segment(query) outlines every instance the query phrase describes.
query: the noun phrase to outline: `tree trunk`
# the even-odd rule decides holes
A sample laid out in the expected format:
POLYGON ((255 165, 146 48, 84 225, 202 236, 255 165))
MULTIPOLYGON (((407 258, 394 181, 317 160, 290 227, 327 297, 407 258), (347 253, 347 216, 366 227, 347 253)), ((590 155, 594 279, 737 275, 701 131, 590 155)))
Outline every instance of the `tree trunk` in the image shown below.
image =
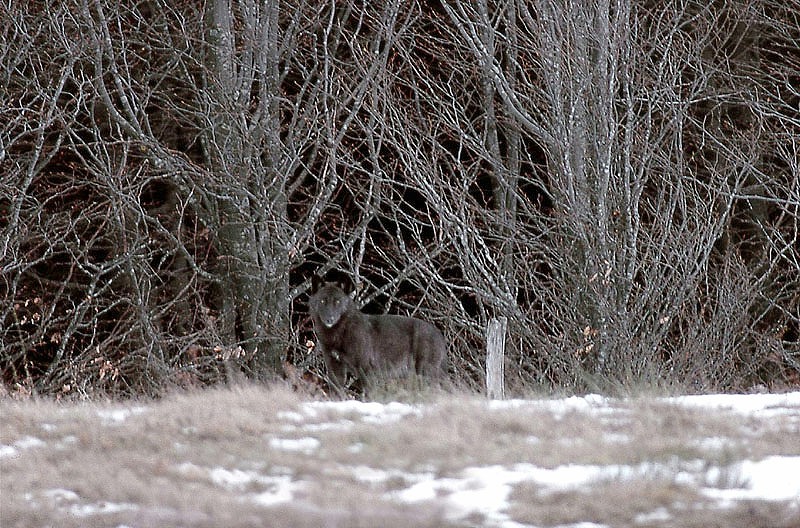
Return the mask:
POLYGON ((278 53, 277 17, 279 5, 273 1, 260 13, 256 5, 245 5, 237 14, 242 17, 243 30, 235 30, 231 0, 214 0, 207 5, 208 73, 207 88, 210 124, 203 142, 217 192, 208 194, 211 223, 217 227, 220 287, 217 292, 216 304, 219 310, 219 331, 223 347, 241 346, 245 353, 245 364, 257 377, 278 372, 291 332, 288 310, 288 262, 286 244, 288 237, 285 180, 280 176, 279 120, 276 102, 278 53), (252 98, 258 98, 257 110, 250 109, 252 98), (238 52, 238 46, 246 47, 247 53, 238 52))

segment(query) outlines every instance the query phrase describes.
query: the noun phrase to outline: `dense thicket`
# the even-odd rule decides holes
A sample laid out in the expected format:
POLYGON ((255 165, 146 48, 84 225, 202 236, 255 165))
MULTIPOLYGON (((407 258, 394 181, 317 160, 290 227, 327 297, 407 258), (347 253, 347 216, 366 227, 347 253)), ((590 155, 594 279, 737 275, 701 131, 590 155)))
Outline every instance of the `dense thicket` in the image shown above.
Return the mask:
POLYGON ((343 269, 357 282, 365 309, 417 315, 437 323, 450 341, 452 377, 473 387, 481 383, 486 323, 500 314, 509 318, 507 377, 517 388, 539 386, 582 391, 667 383, 705 391, 800 383, 800 22, 798 1, 594 0, 571 5, 555 0, 372 2, 219 0, 14 2, 3 0, 0 50, 0 370, 9 390, 60 393, 155 393, 167 385, 213 382, 239 371, 258 378, 298 372, 324 377, 305 308, 311 274, 343 269))

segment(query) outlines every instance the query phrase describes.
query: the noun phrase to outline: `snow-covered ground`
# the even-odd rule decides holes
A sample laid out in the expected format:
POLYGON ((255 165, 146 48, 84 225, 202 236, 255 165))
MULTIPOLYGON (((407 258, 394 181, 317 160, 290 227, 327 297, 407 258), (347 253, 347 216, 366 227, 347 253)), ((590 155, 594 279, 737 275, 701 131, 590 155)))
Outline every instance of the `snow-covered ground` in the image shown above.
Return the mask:
MULTIPOLYGON (((709 466, 702 460, 667 463, 644 463, 636 466, 620 465, 588 465, 568 464, 549 469, 523 463, 508 467, 497 465, 468 467, 455 477, 437 478, 434 472, 404 474, 365 467, 353 467, 355 478, 372 482, 383 481, 399 477, 414 484, 406 488, 389 492, 387 496, 394 500, 406 503, 441 500, 450 519, 462 519, 479 512, 486 520, 485 525, 512 528, 523 526, 510 520, 505 514, 512 485, 525 481, 536 483, 544 493, 582 488, 604 480, 622 479, 652 475, 672 475, 677 483, 697 486, 706 496, 719 500, 721 506, 740 500, 791 501, 794 507, 800 509, 800 456, 771 456, 757 461, 743 460, 724 467, 709 466)), ((717 395, 698 395, 664 398, 667 403, 712 411, 723 410, 743 415, 776 416, 790 416, 796 419, 796 440, 800 445, 800 392, 780 394, 717 395)), ((334 414, 360 414, 363 420, 374 423, 391 423, 403 417, 423 413, 425 408, 394 402, 385 405, 374 402, 343 401, 339 402, 315 402, 304 405, 304 414, 285 415, 291 422, 300 423, 308 416, 315 417, 321 409, 334 414)), ((492 409, 512 409, 530 406, 543 407, 556 416, 576 411, 604 415, 614 414, 616 410, 607 404, 612 400, 597 395, 560 399, 491 401, 486 404, 492 409)), ((273 448, 311 451, 319 444, 311 437, 298 440, 273 443, 273 448)), ((287 480, 276 486, 273 494, 290 500, 296 484, 287 480)), ((312 425, 312 429, 347 426, 346 421, 312 425)), ((709 437, 709 445, 718 441, 709 437)))
MULTIPOLYGON (((263 508, 295 506, 310 499, 316 481, 330 477, 336 482, 352 482, 376 493, 378 498, 399 508, 432 505, 446 523, 515 528, 533 525, 517 521, 511 513, 515 504, 513 494, 518 485, 533 487, 537 497, 588 490, 602 483, 657 480, 690 489, 723 510, 746 501, 763 501, 785 504, 784 518, 800 527, 800 392, 783 394, 705 395, 653 399, 654 413, 671 407, 690 414, 679 419, 691 420, 692 412, 737 417, 744 429, 781 419, 780 440, 794 446, 788 453, 759 454, 753 458, 719 457, 712 461, 681 456, 663 457, 631 463, 589 463, 571 462, 540 465, 508 453, 501 463, 475 461, 444 469, 431 460, 413 464, 367 457, 372 431, 388 430, 406 421, 419 420, 422 424, 418 435, 425 436, 424 416, 441 411, 442 403, 416 404, 348 401, 336 402, 303 401, 269 415, 274 422, 266 432, 258 430, 253 434, 266 458, 287 461, 285 467, 273 463, 243 468, 230 457, 220 456, 221 464, 179 461, 180 454, 192 452, 192 439, 229 431, 196 433, 203 427, 211 427, 201 419, 180 427, 186 438, 164 447, 167 468, 159 470, 190 482, 203 482, 263 508), (319 473, 293 468, 292 460, 315 460, 319 473), (338 448, 350 458, 336 459, 338 448), (345 439, 347 446, 334 445, 345 439)), ((624 401, 589 395, 559 399, 471 402, 487 413, 539 413, 558 422, 567 417, 581 417, 619 424, 597 441, 599 446, 629 443, 625 416, 632 412, 624 401)), ((120 519, 137 520, 137 501, 91 500, 65 482, 61 485, 26 490, 3 483, 0 492, 21 494, 21 502, 34 509, 43 504, 75 519, 115 515, 120 519)), ((62 426, 44 421, 37 425, 47 439, 27 433, 18 437, 4 425, 0 443, 0 470, 14 473, 13 463, 34 452, 68 451, 81 443, 95 445, 74 430, 59 437, 57 433, 62 426)), ((99 428, 118 430, 141 419, 143 429, 154 426, 146 421, 155 412, 148 403, 129 406, 107 405, 93 411, 99 428)), ((758 432, 743 430, 741 439, 715 433, 693 438, 689 448, 713 452, 728 450, 751 437, 758 441, 758 432)), ((675 514, 660 507, 637 515, 634 524, 655 527, 675 514)), ((585 517, 581 522, 557 525, 586 528, 610 526, 585 517)), ((522 429, 525 442, 534 448, 544 441, 522 429)), ((0 509, 0 527, 14 523, 0 509)), ((451 427, 460 427, 456 417, 451 427)))

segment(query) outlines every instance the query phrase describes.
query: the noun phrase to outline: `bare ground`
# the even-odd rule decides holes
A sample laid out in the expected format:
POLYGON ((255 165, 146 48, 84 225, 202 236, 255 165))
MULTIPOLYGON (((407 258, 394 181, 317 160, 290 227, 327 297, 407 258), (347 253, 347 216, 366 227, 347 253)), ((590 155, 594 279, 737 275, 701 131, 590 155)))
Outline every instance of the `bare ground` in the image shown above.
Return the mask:
POLYGON ((584 521, 611 527, 800 527, 800 499, 724 501, 704 491, 745 486, 731 467, 743 460, 761 460, 771 456, 800 456, 800 407, 746 414, 690 408, 657 398, 603 399, 492 403, 467 395, 432 395, 426 404, 334 404, 308 401, 282 387, 243 387, 174 394, 158 401, 60 403, 47 400, 0 400, 0 527, 192 527, 417 526, 573 526, 584 521), (603 474, 588 484, 548 485, 525 476, 539 471, 546 476, 573 466, 595 468, 603 474))

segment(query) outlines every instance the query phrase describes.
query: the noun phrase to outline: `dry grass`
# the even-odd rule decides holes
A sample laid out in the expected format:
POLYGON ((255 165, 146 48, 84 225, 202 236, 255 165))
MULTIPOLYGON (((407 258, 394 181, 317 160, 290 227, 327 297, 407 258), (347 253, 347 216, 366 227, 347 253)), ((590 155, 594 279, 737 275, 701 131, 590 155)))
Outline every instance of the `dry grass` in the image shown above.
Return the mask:
MULTIPOLYGON (((46 400, 15 401, 1 398, 0 461, 1 527, 183 526, 187 527, 330 526, 457 526, 482 524, 480 512, 466 518, 455 518, 439 500, 408 503, 394 499, 391 493, 408 488, 423 478, 457 477, 465 468, 526 463, 549 469, 568 464, 623 465, 662 462, 671 467, 704 459, 711 466, 772 455, 800 455, 800 443, 796 442, 800 412, 788 417, 742 417, 682 408, 645 398, 617 401, 613 411, 591 412, 578 406, 572 410, 555 410, 546 402, 494 408, 474 397, 433 394, 425 405, 387 407, 392 421, 366 415, 363 406, 344 411, 311 404, 285 388, 248 386, 172 395, 157 401, 58 403, 46 400)), ((549 527, 589 520, 613 526, 793 526, 800 522, 798 507, 778 502, 739 503, 725 508, 701 495, 695 487, 675 484, 674 475, 645 474, 597 483, 592 488, 550 493, 529 482, 513 483, 507 515, 517 522, 549 527)))
POLYGON ((615 481, 599 483, 587 490, 542 494, 535 486, 524 484, 517 487, 513 493, 511 517, 518 522, 540 526, 554 526, 574 524, 589 519, 596 523, 617 527, 700 528, 751 528, 755 527, 786 528, 795 528, 800 517, 784 503, 750 502, 720 509, 714 502, 697 495, 690 487, 676 486, 671 479, 647 478, 630 481, 615 481))

